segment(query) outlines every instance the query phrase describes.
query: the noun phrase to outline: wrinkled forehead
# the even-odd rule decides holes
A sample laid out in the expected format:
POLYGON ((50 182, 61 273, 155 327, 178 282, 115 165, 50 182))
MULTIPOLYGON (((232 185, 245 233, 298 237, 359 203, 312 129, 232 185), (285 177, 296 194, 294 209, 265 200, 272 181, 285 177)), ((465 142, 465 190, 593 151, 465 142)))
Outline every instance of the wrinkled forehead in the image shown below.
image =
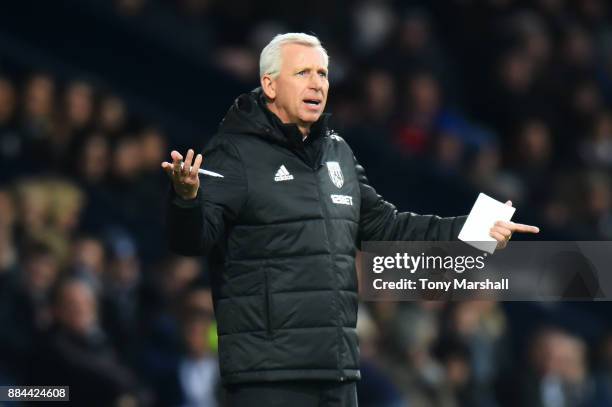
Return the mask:
POLYGON ((282 59, 281 70, 294 70, 298 68, 327 69, 327 63, 324 52, 321 48, 312 46, 293 43, 283 45, 281 51, 282 59))

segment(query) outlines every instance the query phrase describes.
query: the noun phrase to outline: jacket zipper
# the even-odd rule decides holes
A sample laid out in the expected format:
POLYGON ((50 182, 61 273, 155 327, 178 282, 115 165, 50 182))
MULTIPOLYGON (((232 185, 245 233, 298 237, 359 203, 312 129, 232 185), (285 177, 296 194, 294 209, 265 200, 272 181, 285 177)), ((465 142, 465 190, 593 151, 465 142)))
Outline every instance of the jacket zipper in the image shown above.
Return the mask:
MULTIPOLYGON (((335 273, 335 268, 333 258, 333 251, 331 248, 331 242, 329 234, 331 227, 329 219, 329 214, 324 200, 323 199, 323 193, 322 188, 317 176, 317 172, 320 166, 317 166, 317 168, 313 168, 313 177, 315 178, 315 182, 317 186, 317 190, 319 198, 319 202, 321 206, 324 218, 324 230, 326 239, 330 248, 330 265, 332 273, 331 278, 333 279, 335 295, 332 303, 335 311, 338 311, 337 300, 338 302, 339 292, 337 284, 337 279, 335 273)), ((342 343, 342 334, 341 327, 337 325, 337 344, 338 348, 337 361, 337 368, 340 374, 339 381, 344 381, 345 379, 340 363, 340 347, 342 343)), ((338 315, 338 312, 333 312, 337 315, 338 315)))

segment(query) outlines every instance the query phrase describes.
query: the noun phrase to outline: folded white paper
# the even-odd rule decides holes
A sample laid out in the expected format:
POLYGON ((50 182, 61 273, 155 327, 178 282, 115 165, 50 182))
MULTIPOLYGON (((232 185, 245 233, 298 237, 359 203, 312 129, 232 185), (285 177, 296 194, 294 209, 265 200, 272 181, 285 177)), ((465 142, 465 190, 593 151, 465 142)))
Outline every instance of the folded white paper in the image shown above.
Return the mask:
POLYGON ((497 245, 497 241, 489 235, 491 229, 494 225, 496 221, 510 221, 516 209, 492 198, 483 193, 480 193, 462 229, 459 234, 459 239, 479 249, 492 254, 495 250, 497 245))

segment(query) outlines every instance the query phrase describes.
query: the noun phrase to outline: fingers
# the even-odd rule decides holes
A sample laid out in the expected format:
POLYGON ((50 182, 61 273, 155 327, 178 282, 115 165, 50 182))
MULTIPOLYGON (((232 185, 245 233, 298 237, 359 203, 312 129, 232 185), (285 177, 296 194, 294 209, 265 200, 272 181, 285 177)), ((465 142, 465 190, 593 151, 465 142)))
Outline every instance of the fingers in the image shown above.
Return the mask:
POLYGON ((196 159, 195 157, 194 163, 192 168, 192 172, 197 175, 201 165, 203 158, 202 154, 197 154, 196 159))
POLYGON ((178 151, 174 150, 171 153, 171 157, 173 161, 173 163, 175 163, 179 162, 183 160, 183 157, 178 151))
POLYGON ((194 175, 197 175, 203 160, 202 154, 197 154, 194 161, 195 153, 193 149, 189 149, 183 162, 183 157, 178 151, 174 150, 171 153, 172 163, 168 162, 162 162, 161 165, 162 169, 169 175, 178 180, 182 177, 190 177, 194 175))
POLYGON ((180 164, 183 160, 183 156, 175 150, 174 149, 171 153, 172 162, 173 168, 174 173, 177 174, 180 172, 180 164))
POLYGON ((491 229, 490 234, 490 236, 494 238, 497 242, 497 247, 498 249, 502 249, 506 247, 508 242, 509 238, 507 238, 495 229, 491 229))
POLYGON ((190 176, 192 168, 191 167, 194 154, 194 150, 193 149, 189 149, 185 158, 184 164, 182 170, 182 175, 186 176, 190 176))
POLYGON ((526 233, 539 233, 539 228, 535 226, 528 225, 522 224, 515 224, 515 231, 526 233))
POLYGON ((492 237, 496 240, 501 243, 506 241, 506 239, 502 234, 497 231, 492 229, 490 232, 491 237, 492 237))
POLYGON ((512 230, 505 227, 499 226, 493 226, 495 227, 491 228, 491 232, 496 232, 503 236, 507 239, 510 239, 512 235, 513 231, 512 230))
POLYGON ((162 169, 169 175, 171 176, 172 175, 173 167, 171 163, 167 162, 162 162, 161 165, 162 169))
POLYGON ((512 232, 533 233, 539 233, 539 228, 535 226, 528 225, 511 222, 501 221, 497 221, 494 226, 499 226, 508 229, 512 232))
POLYGON ((171 151, 171 156, 173 160, 172 166, 173 168, 172 176, 177 180, 180 175, 181 167, 181 163, 183 159, 183 156, 175 150, 171 151))

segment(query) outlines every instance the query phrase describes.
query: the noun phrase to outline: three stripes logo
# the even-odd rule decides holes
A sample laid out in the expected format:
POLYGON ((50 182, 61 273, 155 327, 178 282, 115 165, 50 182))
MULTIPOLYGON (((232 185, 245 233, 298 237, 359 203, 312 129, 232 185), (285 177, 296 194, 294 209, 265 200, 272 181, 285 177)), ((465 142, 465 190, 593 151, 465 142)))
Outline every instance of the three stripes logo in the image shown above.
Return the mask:
POLYGON ((274 177, 274 181, 278 182, 281 181, 285 181, 292 180, 294 179, 293 175, 291 175, 284 165, 281 165, 281 166, 277 171, 274 177))

